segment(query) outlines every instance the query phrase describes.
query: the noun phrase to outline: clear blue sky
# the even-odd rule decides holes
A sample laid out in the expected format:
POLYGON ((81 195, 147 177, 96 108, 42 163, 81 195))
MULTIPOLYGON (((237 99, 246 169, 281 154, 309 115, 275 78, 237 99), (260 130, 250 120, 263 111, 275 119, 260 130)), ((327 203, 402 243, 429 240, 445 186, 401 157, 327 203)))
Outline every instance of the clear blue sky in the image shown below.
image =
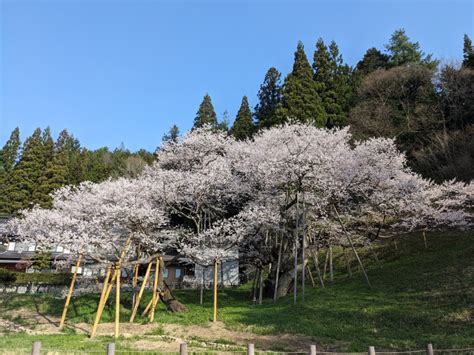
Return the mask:
POLYGON ((473 35, 473 1, 306 1, 225 1, 77 0, 0 0, 0 51, 0 145, 4 143, 13 128, 19 125, 23 139, 37 127, 50 126, 55 137, 62 128, 68 128, 87 148, 116 147, 122 142, 131 150, 142 148, 153 150, 161 141, 162 134, 175 122, 183 132, 190 128, 199 104, 206 91, 210 94, 219 117, 227 108, 232 122, 238 109, 242 96, 247 95, 252 106, 256 105, 256 95, 267 69, 273 65, 285 74, 290 70, 297 41, 302 39, 310 59, 318 36, 337 42, 346 61, 353 66, 370 46, 382 49, 394 29, 404 27, 411 38, 419 41, 424 50, 445 61, 460 61, 462 54, 462 39, 464 32, 473 35))

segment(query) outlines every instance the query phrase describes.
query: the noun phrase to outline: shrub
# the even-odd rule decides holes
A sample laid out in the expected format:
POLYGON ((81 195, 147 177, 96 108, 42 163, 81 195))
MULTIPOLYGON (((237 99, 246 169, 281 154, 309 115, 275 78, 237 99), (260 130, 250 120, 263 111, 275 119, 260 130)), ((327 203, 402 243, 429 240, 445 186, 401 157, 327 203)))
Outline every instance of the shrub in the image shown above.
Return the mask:
POLYGON ((16 273, 3 269, 0 268, 0 284, 5 284, 7 285, 13 283, 17 280, 16 273))
POLYGON ((70 285, 71 275, 70 273, 16 273, 16 284, 25 284, 34 283, 36 284, 55 285, 59 286, 64 285, 70 285))

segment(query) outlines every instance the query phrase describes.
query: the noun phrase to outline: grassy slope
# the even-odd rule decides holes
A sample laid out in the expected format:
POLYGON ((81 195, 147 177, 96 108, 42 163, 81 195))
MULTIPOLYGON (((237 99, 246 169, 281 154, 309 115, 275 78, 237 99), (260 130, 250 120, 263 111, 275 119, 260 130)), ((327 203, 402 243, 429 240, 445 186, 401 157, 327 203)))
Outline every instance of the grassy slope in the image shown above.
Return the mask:
MULTIPOLYGON (((428 249, 424 248, 422 235, 412 235, 398 242, 399 251, 395 251, 393 243, 378 246, 377 253, 382 261, 379 267, 370 254, 364 255, 363 260, 367 263, 373 288, 368 289, 360 273, 354 273, 353 279, 348 279, 341 258, 336 258, 336 277, 334 282, 328 284, 326 289, 307 287, 306 304, 294 306, 292 294, 280 300, 275 304, 268 300, 261 306, 250 306, 248 286, 225 291, 225 296, 220 297, 219 318, 233 328, 249 327, 256 333, 269 333, 288 332, 312 336, 332 348, 355 351, 365 351, 368 345, 373 345, 380 349, 421 349, 430 341, 438 348, 474 347, 474 241, 472 233, 463 235, 443 234, 428 234, 428 249)), ((188 305, 190 312, 183 314, 168 314, 161 305, 157 312, 156 323, 202 324, 208 322, 212 312, 211 293, 206 291, 206 303, 202 306, 198 305, 199 296, 196 290, 176 291, 178 298, 188 305)), ((8 300, 0 299, 0 314, 5 310, 25 306, 51 315, 60 316, 62 302, 47 296, 16 296, 8 300)), ((85 296, 73 301, 68 316, 70 322, 92 322, 97 302, 97 296, 85 296)), ((31 343, 31 338, 21 335, 0 337, 0 349, 15 341, 31 343)), ((124 294, 123 320, 126 321, 130 313, 130 298, 124 294)), ((111 321, 113 317, 113 302, 111 301, 105 311, 103 321, 111 321)), ((77 350, 84 336, 69 335, 77 350)), ((55 336, 45 342, 57 343, 55 336)), ((95 343, 100 349, 105 340, 95 343)), ((94 344, 88 342, 88 348, 94 344)))

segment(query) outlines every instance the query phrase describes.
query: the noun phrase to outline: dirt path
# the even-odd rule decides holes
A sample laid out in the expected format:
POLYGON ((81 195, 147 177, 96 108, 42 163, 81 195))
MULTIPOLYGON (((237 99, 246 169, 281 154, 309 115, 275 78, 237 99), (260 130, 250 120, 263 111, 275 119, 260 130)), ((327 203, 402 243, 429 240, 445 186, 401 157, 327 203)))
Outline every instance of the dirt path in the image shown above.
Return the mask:
MULTIPOLYGON (((248 343, 254 343, 256 348, 260 350, 287 351, 300 351, 307 352, 310 345, 317 343, 313 338, 290 334, 266 335, 259 335, 246 331, 229 329, 221 322, 187 326, 175 324, 162 324, 156 323, 150 324, 120 323, 120 332, 124 338, 124 344, 139 350, 178 351, 180 343, 187 342, 189 350, 203 350, 207 349, 220 350, 240 350, 245 348, 248 343)), ((0 333, 13 332, 26 332, 30 334, 61 334, 58 326, 60 318, 48 316, 36 311, 24 309, 20 309, 8 312, 8 319, 0 319, 0 333)), ((98 328, 97 336, 114 336, 114 323, 101 323, 98 328)), ((77 333, 89 334, 92 326, 86 323, 70 324, 66 321, 66 327, 72 329, 77 333)))

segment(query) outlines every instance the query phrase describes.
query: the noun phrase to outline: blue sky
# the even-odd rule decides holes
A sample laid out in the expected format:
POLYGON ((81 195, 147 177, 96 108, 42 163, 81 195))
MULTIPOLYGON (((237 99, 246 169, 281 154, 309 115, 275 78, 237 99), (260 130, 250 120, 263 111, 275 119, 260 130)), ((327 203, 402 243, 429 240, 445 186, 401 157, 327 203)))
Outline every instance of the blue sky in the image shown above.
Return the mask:
POLYGON ((317 37, 337 41, 345 60, 353 66, 368 48, 374 46, 381 49, 395 29, 404 27, 411 38, 419 41, 424 51, 446 61, 460 61, 462 54, 462 35, 467 32, 473 38, 473 1, 467 1, 265 1, 222 1, 82 0, 33 1, 19 0, 0 0, 0 144, 4 143, 13 128, 19 125, 23 139, 37 127, 50 126, 54 135, 65 127, 80 140, 83 146, 94 149, 103 146, 116 147, 122 143, 131 150, 143 148, 151 150, 160 144, 162 136, 174 122, 184 131, 190 128, 199 104, 206 92, 210 94, 219 117, 227 109, 233 121, 243 95, 247 95, 252 106, 256 104, 256 95, 267 69, 273 65, 286 75, 291 68, 297 40, 302 40, 311 59, 317 37))

